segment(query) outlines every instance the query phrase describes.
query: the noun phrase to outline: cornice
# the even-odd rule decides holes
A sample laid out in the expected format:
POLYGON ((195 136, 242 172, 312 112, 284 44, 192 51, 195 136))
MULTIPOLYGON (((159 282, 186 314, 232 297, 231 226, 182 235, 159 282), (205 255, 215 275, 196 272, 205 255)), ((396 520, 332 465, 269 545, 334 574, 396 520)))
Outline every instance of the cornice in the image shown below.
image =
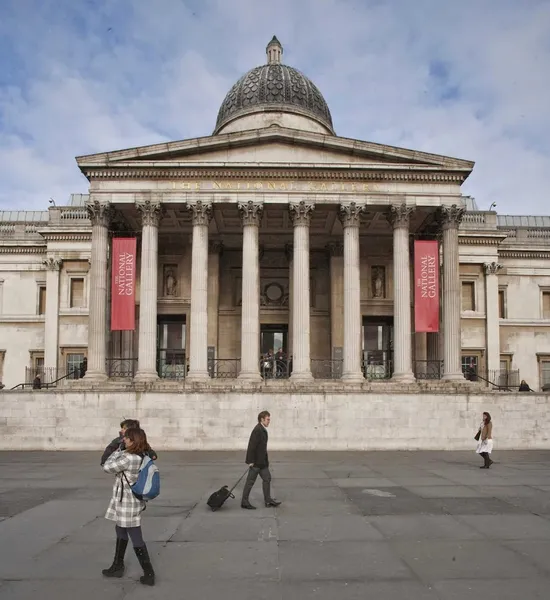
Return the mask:
POLYGON ((465 236, 459 235, 459 245, 478 245, 499 246, 503 238, 499 237, 477 237, 465 236))
POLYGON ((75 233, 46 233, 42 234, 45 239, 53 241, 91 241, 91 227, 89 232, 75 233))
POLYGON ((0 254, 45 254, 47 249, 46 245, 40 246, 6 246, 0 245, 0 254))
POLYGON ((260 169, 240 168, 236 166, 232 169, 151 167, 151 168, 136 167, 86 168, 83 172, 88 179, 116 180, 125 179, 138 179, 157 180, 162 179, 227 180, 274 179, 345 181, 383 181, 416 182, 461 183, 467 178, 464 174, 451 172, 446 173, 429 171, 413 171, 395 172, 379 169, 366 171, 362 170, 350 170, 348 166, 341 169, 324 170, 322 165, 316 165, 306 169, 260 169))
POLYGON ((513 250, 501 249, 499 251, 499 257, 506 258, 511 258, 544 259, 550 259, 550 250, 546 251, 535 250, 531 251, 521 250, 523 251, 513 250))

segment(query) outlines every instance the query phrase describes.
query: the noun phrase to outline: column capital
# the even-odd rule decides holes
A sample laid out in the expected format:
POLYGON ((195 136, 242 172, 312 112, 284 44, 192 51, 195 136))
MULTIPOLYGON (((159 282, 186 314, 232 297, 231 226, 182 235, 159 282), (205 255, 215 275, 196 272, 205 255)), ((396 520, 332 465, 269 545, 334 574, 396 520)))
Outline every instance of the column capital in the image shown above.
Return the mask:
POLYGON ((404 202, 403 204, 395 205, 390 206, 390 209, 386 216, 387 219, 394 229, 401 228, 409 228, 410 216, 415 211, 414 207, 407 206, 404 202))
POLYGON ((360 223, 360 218, 362 213, 366 212, 366 205, 360 204, 355 203, 357 202, 352 202, 348 204, 340 204, 339 209, 338 215, 343 227, 359 227, 360 223))
POLYGON ((488 262, 483 264, 485 272, 486 275, 496 275, 503 267, 503 265, 496 262, 488 262))
POLYGON ((293 203, 289 204, 289 211, 290 217, 294 226, 300 225, 304 225, 309 226, 311 219, 312 214, 316 206, 312 203, 307 203, 303 200, 298 203, 293 203))
POLYGON ((211 240, 213 241, 209 241, 209 253, 212 254, 220 254, 223 252, 224 246, 223 242, 216 240, 211 240))
POLYGON ((259 226, 261 222, 263 211, 263 203, 260 203, 250 200, 247 202, 241 202, 238 204, 238 208, 240 215, 241 221, 243 226, 248 225, 259 226))
POLYGON ((331 242, 326 245, 328 252, 331 257, 342 257, 344 253, 344 247, 342 242, 331 242))
POLYGON ((140 215, 142 226, 151 225, 149 226, 158 227, 162 218, 164 215, 165 210, 161 202, 147 199, 142 201, 137 201, 135 205, 137 210, 140 215))
POLYGON ((192 218, 193 226, 208 225, 213 215, 212 203, 211 203, 199 200, 192 202, 187 202, 187 209, 192 212, 192 218))
POLYGON ((47 257, 42 261, 44 266, 49 270, 55 271, 59 271, 61 267, 63 262, 62 259, 57 258, 53 257, 47 257))
POLYGON ((439 207, 438 214, 438 219, 441 225, 442 229, 458 229, 464 215, 465 209, 454 204, 451 206, 443 206, 439 207))
POLYGON ((108 227, 114 215, 114 210, 110 202, 101 202, 98 200, 88 200, 85 205, 89 218, 92 224, 92 226, 97 225, 104 227, 108 227))

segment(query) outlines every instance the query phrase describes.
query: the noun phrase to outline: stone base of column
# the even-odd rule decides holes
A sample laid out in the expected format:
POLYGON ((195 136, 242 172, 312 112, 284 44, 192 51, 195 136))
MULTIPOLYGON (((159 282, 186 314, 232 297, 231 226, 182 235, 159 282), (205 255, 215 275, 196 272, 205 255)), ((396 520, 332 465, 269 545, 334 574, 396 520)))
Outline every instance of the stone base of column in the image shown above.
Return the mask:
POLYGON ((93 382, 103 382, 108 380, 108 377, 106 373, 101 371, 95 371, 87 370, 85 374, 83 379, 86 381, 93 382))
POLYGON ((208 371, 192 371, 190 370, 187 375, 185 379, 187 381, 193 382, 194 381, 205 381, 211 379, 210 374, 208 371))
POLYGON ((293 381, 313 381, 313 376, 311 372, 293 372, 290 377, 289 379, 293 381))
POLYGON ((416 381, 414 374, 411 372, 407 373, 394 373, 391 379, 392 382, 403 383, 415 383, 416 381))
POLYGON ((252 372, 241 371, 238 376, 237 379, 244 381, 258 382, 262 381, 262 378, 259 372, 251 371, 252 372))
POLYGON ((442 378, 441 380, 444 381, 457 381, 462 382, 466 381, 463 372, 458 372, 460 373, 445 373, 442 378))
POLYGON ((134 381, 139 382, 146 382, 155 381, 160 378, 159 377, 157 372, 155 371, 138 371, 134 377, 134 381))
POLYGON ((347 383, 355 383, 359 384, 365 382, 365 377, 361 371, 357 372, 350 371, 352 372, 344 372, 341 377, 341 380, 347 383))

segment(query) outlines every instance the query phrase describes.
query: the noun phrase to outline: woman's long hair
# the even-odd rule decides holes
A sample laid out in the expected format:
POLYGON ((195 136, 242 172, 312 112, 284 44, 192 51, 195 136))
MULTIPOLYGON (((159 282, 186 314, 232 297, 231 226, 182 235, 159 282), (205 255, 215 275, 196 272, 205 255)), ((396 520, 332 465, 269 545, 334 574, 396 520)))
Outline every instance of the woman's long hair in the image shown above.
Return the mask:
POLYGON ((491 417, 490 413, 486 412, 483 412, 483 415, 486 416, 486 419, 484 419, 485 423, 487 424, 491 422, 491 417))
POLYGON ((125 431, 124 436, 125 437, 132 441, 132 447, 125 450, 128 452, 134 454, 144 454, 150 449, 145 431, 140 428, 130 428, 125 431))

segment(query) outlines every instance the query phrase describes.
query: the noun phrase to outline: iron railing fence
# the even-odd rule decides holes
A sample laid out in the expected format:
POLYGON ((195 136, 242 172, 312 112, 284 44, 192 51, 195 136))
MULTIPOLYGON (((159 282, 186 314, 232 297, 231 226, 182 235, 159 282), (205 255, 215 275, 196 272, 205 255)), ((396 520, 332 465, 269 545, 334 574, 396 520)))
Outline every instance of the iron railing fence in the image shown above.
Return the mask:
POLYGON ((237 378, 240 372, 241 366, 241 360, 232 358, 224 359, 219 358, 215 359, 209 359, 208 364, 208 368, 211 378, 228 379, 237 378))
POLYGON ((311 368, 312 374, 315 379, 323 379, 328 380, 339 379, 342 377, 343 365, 343 359, 311 359, 311 368))
POLYGON ((438 380, 442 378, 443 372, 443 360, 416 360, 413 364, 413 369, 416 380, 438 380))
POLYGON ((109 377, 129 378, 133 378, 137 371, 138 358, 131 358, 113 357, 106 359, 106 369, 109 377))
POLYGON ((260 374, 264 380, 273 379, 288 379, 292 372, 292 358, 279 359, 272 357, 263 357, 260 361, 260 374))

